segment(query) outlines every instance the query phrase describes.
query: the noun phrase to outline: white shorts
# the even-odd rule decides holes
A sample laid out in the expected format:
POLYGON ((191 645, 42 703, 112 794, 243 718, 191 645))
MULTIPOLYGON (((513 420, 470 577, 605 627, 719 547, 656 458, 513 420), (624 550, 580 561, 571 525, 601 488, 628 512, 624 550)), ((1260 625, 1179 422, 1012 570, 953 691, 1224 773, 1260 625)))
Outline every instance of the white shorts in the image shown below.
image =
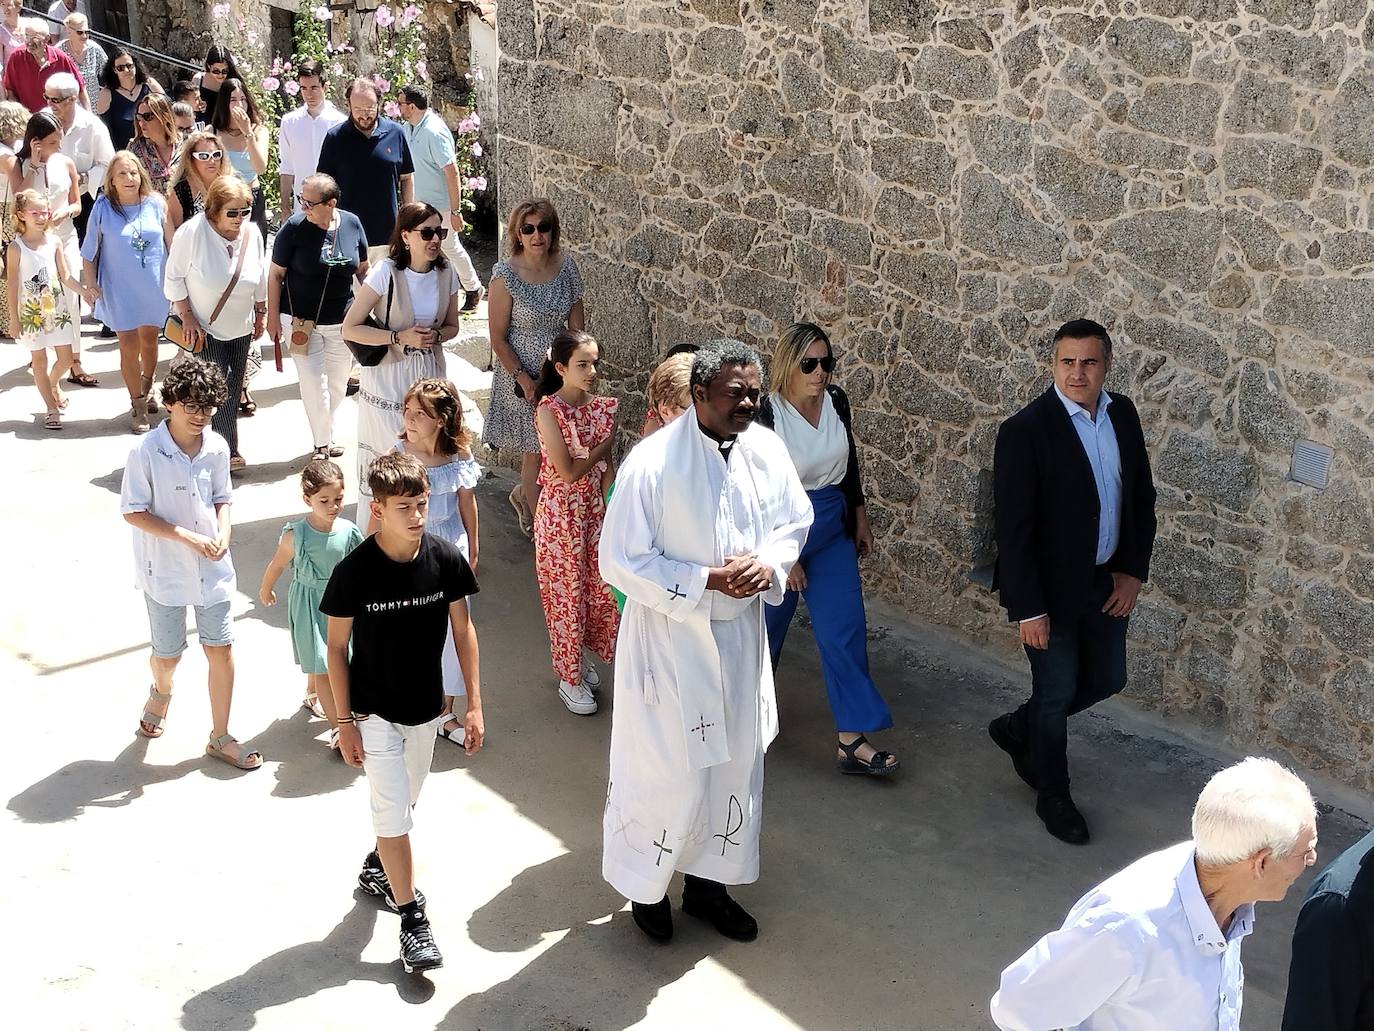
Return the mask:
POLYGON ((374 829, 378 837, 399 837, 409 833, 413 825, 412 810, 431 765, 436 737, 436 720, 413 726, 391 723, 374 715, 357 723, 364 751, 364 770, 368 780, 374 829))

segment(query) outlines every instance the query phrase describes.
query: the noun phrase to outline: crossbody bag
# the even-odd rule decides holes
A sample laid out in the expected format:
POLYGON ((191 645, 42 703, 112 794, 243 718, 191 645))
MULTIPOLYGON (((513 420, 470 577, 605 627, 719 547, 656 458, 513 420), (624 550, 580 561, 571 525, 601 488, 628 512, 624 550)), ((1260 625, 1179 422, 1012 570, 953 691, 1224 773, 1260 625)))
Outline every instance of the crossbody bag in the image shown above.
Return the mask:
POLYGON ((193 342, 188 342, 181 318, 174 313, 169 313, 163 328, 163 336, 172 343, 192 354, 198 354, 202 352, 209 334, 209 326, 218 318, 234 289, 240 277, 247 248, 247 226, 240 234, 240 251, 230 280, 214 309, 199 338, 193 342))

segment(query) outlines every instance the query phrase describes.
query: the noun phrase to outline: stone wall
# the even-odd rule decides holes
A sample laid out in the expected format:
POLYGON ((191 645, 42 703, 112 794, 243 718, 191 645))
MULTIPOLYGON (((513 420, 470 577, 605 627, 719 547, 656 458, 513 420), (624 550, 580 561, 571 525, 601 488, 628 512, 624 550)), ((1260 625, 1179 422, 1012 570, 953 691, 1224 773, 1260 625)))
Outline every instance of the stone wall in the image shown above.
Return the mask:
POLYGON ((781 326, 804 316, 832 330, 853 401, 879 549, 866 571, 870 586, 911 610, 1011 653, 1013 641, 994 598, 968 578, 990 555, 990 465, 996 425, 1048 383, 1046 338, 1063 319, 1087 314, 1109 325, 1119 346, 1110 385, 1138 400, 1155 463, 1162 519, 1151 579, 1132 629, 1132 698, 1236 743, 1277 749, 1364 786, 1374 783, 1374 431, 1374 236, 1370 197, 1374 184, 1374 20, 1368 0, 972 0, 500 0, 501 211, 529 193, 552 196, 586 279, 588 314, 634 426, 652 357, 677 340, 738 334, 767 351, 781 326), (1330 486, 1321 492, 1286 481, 1291 449, 1300 436, 1329 443, 1337 452, 1330 486))

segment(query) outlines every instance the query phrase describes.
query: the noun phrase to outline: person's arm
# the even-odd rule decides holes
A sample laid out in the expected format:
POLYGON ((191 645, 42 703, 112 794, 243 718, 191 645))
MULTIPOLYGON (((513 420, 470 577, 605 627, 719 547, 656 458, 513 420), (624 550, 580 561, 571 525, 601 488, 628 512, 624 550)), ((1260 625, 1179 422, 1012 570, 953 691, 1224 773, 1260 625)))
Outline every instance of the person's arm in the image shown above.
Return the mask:
POLYGON ((1334 893, 1324 892, 1306 900, 1299 913, 1293 936, 1289 978, 1281 1031, 1360 1031, 1359 1013, 1374 991, 1374 959, 1366 945, 1366 931, 1348 911, 1349 901, 1334 893))
POLYGON ((466 224, 462 214, 461 203, 461 186, 456 162, 452 161, 443 167, 449 197, 450 209, 450 224, 453 232, 462 233, 466 228, 466 224))
POLYGON ((784 479, 784 487, 773 526, 768 529, 767 537, 758 548, 754 559, 771 572, 767 583, 760 592, 767 604, 779 605, 784 599, 788 575, 798 560, 811 526, 814 515, 811 503, 802 486, 795 467, 780 440, 774 438, 780 453, 778 461, 771 463, 774 473, 784 479))
POLYGON ((264 125, 252 126, 245 136, 247 150, 249 154, 251 167, 260 175, 265 172, 267 168, 269 147, 268 138, 268 128, 264 125))
POLYGON ((20 340, 19 302, 19 290, 18 283, 20 256, 18 243, 11 241, 7 246, 6 273, 6 286, 9 316, 8 333, 13 340, 20 340))
POLYGON ((276 604, 275 585, 282 574, 292 561, 294 554, 294 532, 289 528, 283 532, 276 549, 264 572, 260 585, 258 595, 260 601, 265 607, 276 604))
POLYGON ((86 86, 78 71, 74 73, 79 85, 78 101, 81 107, 89 111, 92 106, 86 86))
MULTIPOLYGON (((443 350, 442 343, 457 337, 460 331, 461 305, 461 293, 450 294, 443 324, 439 327, 435 352, 443 350)), ((458 282, 456 273, 453 273, 452 280, 454 284, 458 282)))
POLYGON ((219 557, 228 552, 231 543, 232 529, 231 506, 225 502, 215 504, 218 530, 216 542, 219 557))
MULTIPOLYGON (((1121 421, 1118 437, 1118 451, 1124 454, 1128 447, 1134 456, 1134 475, 1127 495, 1123 489, 1123 504, 1128 500, 1132 507, 1129 520, 1122 519, 1122 538, 1108 566, 1113 573, 1124 573, 1141 583, 1147 581, 1157 528, 1156 505, 1157 496, 1138 413, 1128 398, 1115 398, 1110 412, 1120 406, 1129 412, 1129 416, 1121 421)), ((1118 423, 1113 419, 1114 430, 1118 423)))
POLYGON ((111 90, 107 87, 102 87, 96 98, 93 109, 94 113, 98 115, 103 115, 108 112, 111 102, 111 90))
POLYGON ((1048 606, 1041 581, 1036 552, 1036 514, 1039 489, 1039 469, 1027 429, 1020 421, 1007 420, 999 427, 994 452, 994 512, 995 534, 998 551, 998 579, 1002 602, 1011 621, 1035 621, 1046 616, 1048 606))
POLYGON ((589 450, 585 458, 574 459, 569 452, 562 434, 557 417, 548 405, 539 405, 536 410, 536 429, 552 466, 565 483, 572 484, 578 481, 609 455, 614 443, 613 433, 589 450))
POLYGON ((508 341, 510 318, 513 306, 513 299, 502 276, 493 275, 488 287, 488 321, 489 339, 495 358, 514 379, 527 401, 533 402, 536 380, 521 364, 518 356, 508 341))
POLYGON ((107 128, 103 122, 98 121, 90 127, 92 162, 86 174, 86 189, 93 198, 99 196, 107 176, 108 167, 114 156, 113 144, 107 128))
MULTIPOLYGON (((81 192, 79 182, 80 176, 72 159, 63 154, 64 160, 68 163, 69 183, 67 199, 68 203, 62 218, 73 219, 80 215, 82 207, 80 196, 81 192)), ((61 221, 54 216, 54 220, 61 221)))
POLYGON ((401 202, 410 204, 414 199, 413 191, 414 187, 413 178, 414 168, 413 157, 406 134, 402 130, 399 134, 400 150, 400 158, 398 168, 401 202))
POLYGON ((72 274, 74 270, 68 268, 66 258, 62 248, 58 247, 54 252, 55 262, 59 280, 64 286, 92 304, 98 299, 98 294, 89 290, 72 274))
POLYGON ((128 524, 152 536, 174 541, 184 545, 207 558, 216 559, 222 557, 216 541, 166 521, 145 510, 124 513, 123 517, 128 524))
POLYGON ((182 228, 175 233, 164 264, 164 294, 171 303, 171 307, 180 319, 187 342, 193 344, 205 334, 190 303, 188 279, 194 242, 192 229, 182 228))
POLYGON ((468 540, 469 556, 468 561, 473 573, 477 575, 479 567, 479 513, 474 489, 462 488, 458 492, 458 510, 468 540))
POLYGON ((484 725, 480 686, 480 669, 478 643, 466 599, 458 599, 449 604, 450 625, 466 692, 466 710, 463 720, 465 733, 464 748, 466 754, 471 755, 481 748, 484 737, 484 725))
POLYGON ((582 299, 579 297, 572 306, 569 312, 567 320, 567 328, 576 331, 583 331, 586 325, 585 318, 585 311, 582 299))
POLYGON ((1078 922, 1046 935, 1001 974, 999 989, 990 1002, 991 1017, 1001 1031, 1044 1031, 1048 1029, 1077 1027, 1090 1018, 1137 970, 1119 915, 1103 913, 1096 916, 1090 913, 1078 922))
MULTIPOLYGON (((282 315, 280 303, 282 289, 287 271, 282 265, 273 260, 269 268, 267 299, 267 317, 266 322, 268 334, 275 344, 280 344, 283 336, 281 317, 282 315)), ((278 250, 279 246, 274 248, 274 260, 278 250)), ((281 235, 277 239, 280 245, 281 235)))
POLYGON ((341 755, 350 766, 361 768, 363 761, 363 752, 360 734, 352 718, 348 657, 353 621, 352 617, 331 616, 327 620, 327 662, 330 688, 333 693, 336 713, 341 717, 338 742, 341 755))
POLYGON ((164 223, 164 238, 165 248, 170 251, 175 232, 183 222, 183 210, 175 189, 170 189, 166 196, 167 206, 166 217, 164 223))
POLYGON ((411 203, 414 199, 413 174, 405 174, 400 176, 400 195, 402 204, 411 203))

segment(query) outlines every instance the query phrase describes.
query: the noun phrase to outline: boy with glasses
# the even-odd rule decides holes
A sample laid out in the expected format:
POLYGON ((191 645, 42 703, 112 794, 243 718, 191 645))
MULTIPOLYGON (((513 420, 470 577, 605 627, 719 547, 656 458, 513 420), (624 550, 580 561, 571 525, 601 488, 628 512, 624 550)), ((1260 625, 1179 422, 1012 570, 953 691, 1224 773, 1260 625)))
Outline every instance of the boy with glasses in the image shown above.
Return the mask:
POLYGON ((263 761, 261 754, 242 745, 227 731, 234 681, 230 611, 236 576, 229 552, 231 534, 229 444, 209 426, 215 411, 229 402, 223 373, 211 363, 188 357, 166 373, 160 395, 169 417, 134 446, 124 470, 120 501, 122 516, 134 529, 135 582, 144 595, 149 618, 153 683, 137 732, 147 738, 161 737, 171 697, 173 676, 186 645, 186 606, 194 608, 198 639, 207 657, 213 726, 205 753, 245 771, 259 768, 263 761))

